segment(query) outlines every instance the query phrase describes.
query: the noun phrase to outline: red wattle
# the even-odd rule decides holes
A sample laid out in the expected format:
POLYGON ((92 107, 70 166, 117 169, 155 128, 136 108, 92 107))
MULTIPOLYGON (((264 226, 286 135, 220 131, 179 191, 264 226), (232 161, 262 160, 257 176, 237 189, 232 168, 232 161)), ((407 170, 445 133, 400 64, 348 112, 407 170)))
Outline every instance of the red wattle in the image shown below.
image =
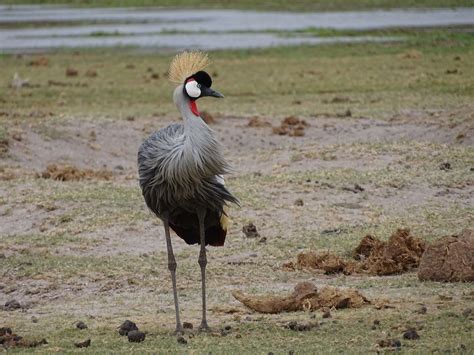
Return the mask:
POLYGON ((194 114, 195 115, 199 117, 200 115, 200 114, 197 107, 196 102, 195 100, 190 100, 190 104, 189 105, 191 110, 194 114))

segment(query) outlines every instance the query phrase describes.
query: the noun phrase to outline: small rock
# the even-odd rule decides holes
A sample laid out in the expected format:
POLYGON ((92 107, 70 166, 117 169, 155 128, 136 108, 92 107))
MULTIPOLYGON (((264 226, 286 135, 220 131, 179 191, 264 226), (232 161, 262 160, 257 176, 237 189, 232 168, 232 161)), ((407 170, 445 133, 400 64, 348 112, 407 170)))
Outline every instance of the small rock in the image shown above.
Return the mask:
POLYGON ((466 308, 462 313, 464 317, 468 318, 472 313, 472 309, 470 308, 466 308))
POLYGON ((184 322, 183 324, 183 328, 186 329, 193 329, 193 324, 189 322, 184 322))
POLYGON ((417 313, 422 314, 426 314, 427 312, 427 307, 423 305, 418 311, 416 311, 417 313))
POLYGON ((267 238, 265 236, 261 238, 260 238, 258 242, 258 243, 263 244, 267 242, 267 238))
POLYGON ((187 344, 187 340, 182 336, 178 336, 177 338, 177 342, 180 344, 187 344))
POLYGON ((128 64, 124 67, 127 69, 134 69, 135 67, 135 65, 133 64, 128 64))
POLYGON ((131 342, 141 342, 145 340, 145 333, 142 332, 138 330, 132 330, 127 333, 128 338, 128 341, 131 342))
POLYGON ((304 204, 303 200, 301 199, 296 199, 294 203, 295 206, 303 206, 304 204))
POLYGON ((119 334, 122 336, 128 335, 128 334, 130 331, 139 330, 137 326, 134 322, 127 320, 119 327, 119 334))
POLYGON ((7 301, 4 306, 4 309, 8 311, 13 310, 20 309, 21 307, 20 303, 16 300, 12 299, 14 300, 7 301))
POLYGON ((223 329, 228 331, 232 329, 233 328, 229 325, 227 325, 224 327, 225 328, 223 329))
POLYGON ((405 339, 412 340, 416 340, 420 338, 418 334, 415 329, 411 328, 404 332, 403 337, 405 339))
POLYGON ((332 316, 330 312, 331 311, 325 311, 322 316, 322 318, 331 318, 332 316))
POLYGON ((377 320, 377 319, 373 321, 373 325, 376 326, 380 326, 380 320, 377 320))
POLYGON ((38 319, 36 316, 33 316, 32 315, 31 320, 33 323, 38 323, 39 320, 38 319))
POLYGON ((83 329, 87 329, 89 327, 82 321, 78 321, 76 324, 76 328, 83 330, 83 329))
POLYGON ((0 336, 9 335, 13 334, 12 333, 12 329, 8 327, 1 327, 0 330, 0 336))
POLYGON ((450 163, 448 162, 443 162, 445 163, 440 164, 439 169, 445 171, 451 170, 452 167, 450 163))
POLYGON ((312 329, 319 326, 318 325, 317 323, 299 323, 295 321, 290 321, 285 327, 285 328, 296 331, 307 331, 312 329))
POLYGON ((243 226, 242 231, 248 239, 249 238, 256 238, 260 237, 260 235, 257 230, 256 226, 252 223, 250 223, 248 224, 243 226))
POLYGON ((79 348, 84 348, 89 347, 91 343, 91 339, 87 339, 87 340, 80 342, 74 343, 75 346, 79 348))
POLYGON ((70 77, 77 76, 78 74, 78 70, 77 70, 73 68, 67 68, 65 73, 66 75, 66 76, 70 77))
POLYGON ((381 347, 384 348, 386 347, 399 348, 401 347, 401 343, 400 340, 396 339, 382 339, 384 340, 380 340, 376 343, 381 347))

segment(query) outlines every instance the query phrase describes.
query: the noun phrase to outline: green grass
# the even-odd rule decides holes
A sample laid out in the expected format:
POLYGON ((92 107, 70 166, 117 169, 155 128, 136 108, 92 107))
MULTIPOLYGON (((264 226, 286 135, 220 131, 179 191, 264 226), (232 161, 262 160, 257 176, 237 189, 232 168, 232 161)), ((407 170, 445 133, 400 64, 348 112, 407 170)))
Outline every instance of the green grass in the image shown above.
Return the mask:
POLYGON ((261 1, 241 0, 222 1, 200 0, 97 0, 99 1, 90 0, 2 0, 2 4, 65 4, 74 6, 99 7, 147 7, 152 6, 178 8, 201 8, 234 9, 247 9, 281 11, 328 11, 351 10, 376 9, 383 8, 418 8, 441 7, 467 7, 472 6, 472 2, 468 0, 382 0, 337 0, 333 1, 329 0, 302 0, 289 2, 282 0, 261 1))
MULTIPOLYGON (((331 104, 330 100, 335 96, 347 96, 352 100, 350 107, 354 116, 367 116, 390 117, 403 107, 415 110, 428 106, 434 109, 452 109, 471 103, 474 93, 470 78, 474 75, 474 69, 470 64, 474 59, 474 37, 459 31, 416 31, 401 43, 328 45, 308 47, 277 48, 253 51, 223 51, 211 55, 214 62, 209 70, 214 77, 215 86, 226 95, 226 100, 200 102, 201 111, 212 105, 212 111, 224 114, 253 115, 306 115, 344 112, 348 103, 331 104), (446 74, 451 70, 457 69, 457 74, 446 74)), ((166 79, 166 73, 171 56, 167 55, 137 53, 131 50, 118 50, 98 51, 84 50, 74 55, 69 52, 61 52, 47 55, 50 62, 49 67, 32 67, 27 64, 34 56, 1 56, 0 60, 3 69, 0 78, 0 98, 4 101, 3 110, 22 119, 31 113, 30 107, 41 107, 40 112, 51 113, 54 118, 69 118, 73 116, 121 119, 130 115, 139 116, 161 115, 172 111, 173 107, 170 97, 172 88, 166 79), (7 88, 15 71, 40 88, 25 88, 20 91, 7 88), (79 76, 71 78, 64 76, 67 67, 79 69, 79 76), (97 70, 98 78, 84 78, 84 73, 91 68, 97 70), (161 76, 158 80, 152 79, 148 68, 161 76), (49 85, 50 80, 57 81, 67 86, 49 85), (126 69, 127 64, 133 64, 135 69, 126 69)), ((0 117, 0 123, 13 120, 5 115, 0 117)))

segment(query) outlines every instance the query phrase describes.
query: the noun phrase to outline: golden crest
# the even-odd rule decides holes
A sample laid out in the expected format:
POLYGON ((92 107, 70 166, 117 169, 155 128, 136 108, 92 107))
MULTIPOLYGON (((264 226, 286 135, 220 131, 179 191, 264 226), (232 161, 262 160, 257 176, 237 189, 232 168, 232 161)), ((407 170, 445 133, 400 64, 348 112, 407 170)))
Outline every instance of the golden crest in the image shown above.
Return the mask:
POLYGON ((186 51, 176 55, 173 59, 170 66, 168 76, 170 81, 181 84, 185 79, 199 71, 203 69, 210 64, 210 60, 207 54, 199 51, 194 51, 188 52, 186 51))

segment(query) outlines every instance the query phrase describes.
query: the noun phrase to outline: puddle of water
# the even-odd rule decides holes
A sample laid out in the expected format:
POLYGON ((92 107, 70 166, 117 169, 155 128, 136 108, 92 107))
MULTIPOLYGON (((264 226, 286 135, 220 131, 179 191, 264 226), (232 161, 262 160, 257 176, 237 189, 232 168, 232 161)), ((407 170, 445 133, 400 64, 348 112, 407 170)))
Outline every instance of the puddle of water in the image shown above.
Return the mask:
POLYGON ((381 41, 378 37, 322 38, 298 36, 282 37, 274 33, 261 33, 265 31, 291 31, 309 28, 323 28, 360 30, 393 27, 418 27, 474 24, 474 8, 418 10, 401 10, 379 11, 312 13, 265 12, 226 10, 173 10, 151 9, 79 9, 50 6, 0 6, 0 24, 37 24, 36 28, 20 28, 0 30, 0 52, 11 52, 33 50, 37 51, 65 47, 94 47, 131 46, 148 47, 158 50, 169 48, 179 49, 188 48, 210 49, 259 48, 274 46, 336 42, 381 41), (73 23, 67 26, 40 27, 44 22, 73 23), (234 33, 252 30, 256 33, 234 33), (84 21, 95 24, 84 25, 84 21))

